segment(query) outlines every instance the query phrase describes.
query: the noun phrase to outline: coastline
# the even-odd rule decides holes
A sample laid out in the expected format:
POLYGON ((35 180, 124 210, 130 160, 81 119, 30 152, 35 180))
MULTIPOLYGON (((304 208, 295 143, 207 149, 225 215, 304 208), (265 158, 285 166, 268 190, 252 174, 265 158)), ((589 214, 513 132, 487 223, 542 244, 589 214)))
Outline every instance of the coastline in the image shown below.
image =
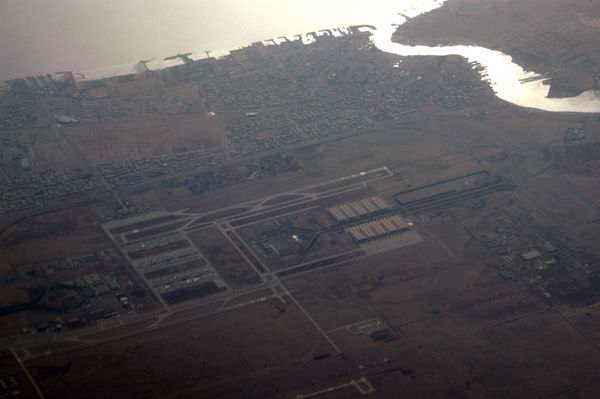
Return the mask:
MULTIPOLYGON (((184 55, 179 54, 175 55, 155 57, 149 60, 144 60, 134 63, 126 63, 110 66, 82 70, 80 71, 69 71, 75 81, 93 81, 139 73, 147 71, 157 71, 186 64, 186 59, 193 61, 198 61, 203 59, 212 58, 218 59, 229 56, 231 52, 252 46, 253 44, 260 43, 266 46, 279 45, 285 42, 301 41, 305 46, 316 42, 319 37, 342 37, 346 35, 352 35, 352 26, 346 26, 319 30, 315 32, 311 32, 289 36, 281 36, 252 43, 227 48, 223 48, 206 51, 193 51, 184 55)), ((59 81, 64 79, 65 72, 48 73, 52 79, 59 81)), ((13 80, 25 79, 30 76, 24 76, 19 78, 0 81, 0 86, 10 87, 9 82, 13 80)))
MULTIPOLYGON (((353 26, 361 32, 368 32, 371 36, 370 41, 378 50, 401 56, 435 56, 458 55, 465 57, 472 66, 491 87, 498 98, 522 107, 553 112, 572 112, 581 113, 600 112, 600 99, 593 90, 588 90, 575 97, 548 98, 549 86, 544 84, 542 75, 532 71, 528 71, 513 61, 512 57, 500 51, 471 45, 431 46, 418 45, 414 46, 394 42, 399 27, 409 20, 443 7, 446 0, 421 0, 420 2, 401 9, 395 13, 382 12, 377 20, 371 25, 363 25, 353 26)), ((253 43, 230 48, 207 51, 195 51, 187 54, 156 58, 131 64, 124 64, 81 71, 64 73, 50 74, 51 79, 60 80, 66 79, 69 74, 76 81, 92 81, 150 71, 160 70, 207 58, 220 58, 228 56, 233 51, 253 45, 253 43)), ((288 41, 301 41, 305 46, 315 42, 321 36, 341 37, 352 34, 352 27, 326 29, 287 37, 282 36, 257 42, 265 46, 278 45, 288 41)))

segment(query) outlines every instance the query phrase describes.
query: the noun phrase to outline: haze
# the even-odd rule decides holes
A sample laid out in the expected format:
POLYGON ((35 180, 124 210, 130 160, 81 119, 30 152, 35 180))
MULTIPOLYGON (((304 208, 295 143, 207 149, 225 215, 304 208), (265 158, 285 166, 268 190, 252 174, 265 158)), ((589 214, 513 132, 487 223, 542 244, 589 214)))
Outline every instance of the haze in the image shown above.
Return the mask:
POLYGON ((402 3, 382 0, 374 2, 334 0, 324 3, 316 0, 294 1, 257 0, 252 2, 236 0, 208 1, 179 0, 175 1, 151 0, 92 0, 88 1, 70 0, 32 0, 20 1, 0 1, 0 80, 57 72, 63 70, 82 70, 133 62, 158 56, 167 56, 181 52, 201 51, 238 46, 279 36, 298 34, 331 27, 368 23, 381 8, 400 7, 402 3))

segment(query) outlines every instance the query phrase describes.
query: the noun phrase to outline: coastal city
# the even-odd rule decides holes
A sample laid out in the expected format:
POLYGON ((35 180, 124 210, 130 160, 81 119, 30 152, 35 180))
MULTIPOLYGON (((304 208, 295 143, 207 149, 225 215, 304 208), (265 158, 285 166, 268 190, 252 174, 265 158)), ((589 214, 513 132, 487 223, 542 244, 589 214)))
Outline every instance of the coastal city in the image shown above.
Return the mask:
MULTIPOLYGON (((372 61, 368 48, 352 67, 326 77, 328 84, 321 86, 311 82, 323 79, 323 73, 339 62, 335 57, 343 58, 346 52, 368 46, 357 32, 356 37, 325 38, 306 54, 310 68, 299 68, 294 56, 273 62, 265 55, 275 51, 296 51, 305 49, 293 41, 289 46, 267 47, 259 43, 232 53, 228 58, 199 61, 157 72, 148 71, 137 76, 116 77, 93 82, 77 81, 73 75, 67 75, 60 81, 41 76, 10 81, 12 101, 23 100, 9 108, 2 121, 12 128, 23 126, 30 118, 34 126, 55 124, 60 136, 82 125, 161 117, 184 117, 188 115, 206 115, 215 119, 215 109, 219 114, 241 109, 248 112, 233 112, 225 123, 226 137, 226 151, 210 151, 175 145, 166 153, 97 162, 93 167, 99 176, 79 170, 75 173, 66 169, 35 171, 32 144, 9 139, 2 141, 5 147, 16 148, 11 159, 21 161, 21 172, 8 178, 3 190, 7 204, 2 207, 3 213, 26 210, 46 205, 51 199, 62 200, 92 192, 98 185, 97 177, 113 187, 126 187, 184 173, 192 173, 206 167, 221 167, 224 173, 228 173, 224 166, 250 155, 289 149, 313 142, 364 133, 390 121, 413 117, 419 110, 414 105, 430 102, 447 110, 459 110, 473 105, 475 96, 472 90, 485 87, 471 67, 458 57, 448 57, 443 61, 447 66, 440 83, 432 87, 415 74, 389 66, 384 56, 379 63, 372 61), (189 99, 170 89, 184 82, 197 82, 189 99), (41 108, 38 113, 27 107, 29 117, 10 113, 10 109, 24 109, 19 105, 37 102, 41 108), (147 87, 143 94, 116 95, 121 85, 147 87), (43 184, 59 182, 69 187, 46 191, 43 184), (347 43, 325 59, 320 54, 331 48, 338 48, 340 39, 347 43), (384 88, 391 79, 397 82, 392 90, 384 88), (379 89, 377 94, 362 89, 367 86, 379 89), (260 111, 266 108, 276 109, 275 113, 260 111)), ((231 182, 216 183, 218 188, 241 182, 240 177, 231 177, 231 182)), ((2 167, 14 170, 8 161, 2 167)))

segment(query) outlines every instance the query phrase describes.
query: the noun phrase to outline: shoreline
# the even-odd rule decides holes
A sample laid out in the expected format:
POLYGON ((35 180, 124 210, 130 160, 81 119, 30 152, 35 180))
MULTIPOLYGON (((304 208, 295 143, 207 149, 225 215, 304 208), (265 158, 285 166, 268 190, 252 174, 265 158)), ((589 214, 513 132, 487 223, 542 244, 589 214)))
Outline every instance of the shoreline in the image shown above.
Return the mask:
MULTIPOLYGON (((588 90, 575 97, 548 98, 550 86, 544 83, 543 75, 532 71, 528 71, 513 61, 512 57, 500 51, 472 45, 428 46, 420 45, 412 46, 394 42, 399 27, 409 20, 443 7, 446 0, 422 0, 419 4, 406 7, 394 14, 382 14, 376 23, 326 29, 287 37, 283 36, 235 47, 202 52, 198 51, 133 63, 98 68, 76 72, 48 74, 50 78, 58 81, 68 79, 70 75, 74 81, 95 81, 109 78, 165 69, 208 58, 220 59, 229 55, 234 51, 260 43, 265 46, 279 45, 286 42, 300 41, 305 45, 315 43, 319 37, 329 36, 334 37, 342 37, 353 34, 352 30, 369 33, 371 43, 381 51, 400 56, 435 56, 458 55, 464 57, 490 86, 498 98, 521 107, 551 112, 600 113, 600 98, 594 90, 588 90)), ((0 88, 7 84, 11 80, 0 83, 0 88)))
POLYGON ((236 46, 205 51, 196 50, 189 53, 155 57, 148 60, 143 60, 133 63, 125 63, 75 71, 48 73, 41 75, 24 76, 0 81, 0 89, 10 87, 9 82, 22 79, 51 76, 52 80, 61 81, 65 80, 64 75, 72 74, 75 81, 84 81, 89 82, 140 73, 147 71, 157 71, 183 65, 187 62, 186 59, 193 62, 211 58, 218 59, 229 56, 232 52, 253 46, 258 43, 267 46, 279 45, 286 42, 300 41, 305 45, 315 43, 319 37, 341 37, 354 34, 351 29, 368 25, 364 24, 323 29, 317 31, 289 36, 281 36, 236 46))

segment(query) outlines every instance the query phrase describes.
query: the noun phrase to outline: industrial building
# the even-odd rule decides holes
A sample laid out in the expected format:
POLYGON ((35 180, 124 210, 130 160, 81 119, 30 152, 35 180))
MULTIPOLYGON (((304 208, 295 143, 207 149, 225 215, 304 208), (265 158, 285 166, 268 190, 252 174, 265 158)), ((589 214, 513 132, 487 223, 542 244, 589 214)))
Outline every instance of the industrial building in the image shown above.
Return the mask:
POLYGON ((391 208, 383 199, 378 196, 368 198, 340 205, 327 209, 330 215, 338 222, 344 222, 375 214, 391 208))
POLYGON ((398 215, 395 215, 349 227, 346 231, 357 243, 361 243, 367 241, 402 232, 408 230, 412 227, 412 223, 407 221, 398 215))
POLYGON ((557 250, 557 249, 550 241, 546 241, 542 243, 542 247, 548 252, 556 252, 557 250))
POLYGON ((541 254, 539 251, 535 250, 531 250, 526 252, 520 253, 520 257, 524 260, 530 260, 541 256, 541 254))

